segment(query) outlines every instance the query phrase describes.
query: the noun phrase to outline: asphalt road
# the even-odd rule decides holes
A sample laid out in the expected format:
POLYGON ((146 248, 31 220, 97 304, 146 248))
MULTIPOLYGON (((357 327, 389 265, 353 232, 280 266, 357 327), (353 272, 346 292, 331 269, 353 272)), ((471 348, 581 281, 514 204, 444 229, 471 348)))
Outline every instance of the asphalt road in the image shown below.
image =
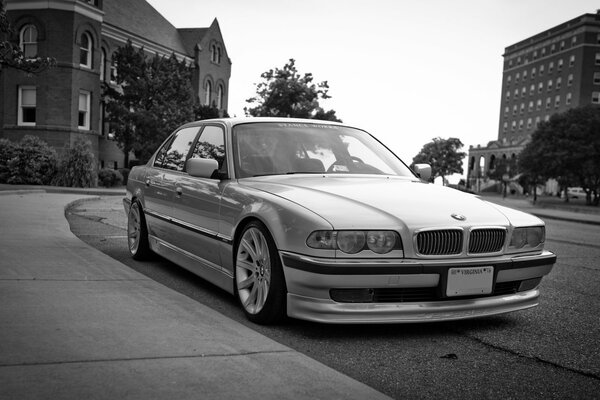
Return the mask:
POLYGON ((106 197, 98 201, 86 202, 66 213, 73 232, 84 241, 139 272, 220 312, 283 344, 299 351, 392 397, 399 399, 526 399, 599 399, 600 390, 600 226, 547 220, 547 248, 558 255, 558 262, 551 274, 542 283, 541 305, 536 308, 506 315, 460 322, 405 325, 325 325, 293 320, 281 326, 265 327, 248 323, 233 297, 160 257, 151 262, 135 262, 127 253, 125 232, 126 218, 120 197, 106 197))

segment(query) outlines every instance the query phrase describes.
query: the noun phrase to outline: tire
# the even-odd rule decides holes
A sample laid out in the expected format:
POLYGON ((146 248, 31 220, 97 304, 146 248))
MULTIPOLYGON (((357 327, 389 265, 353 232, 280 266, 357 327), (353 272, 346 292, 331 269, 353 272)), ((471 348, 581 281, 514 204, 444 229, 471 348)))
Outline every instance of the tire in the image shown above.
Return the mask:
POLYGON ((134 200, 131 205, 128 215, 127 233, 128 241, 128 249, 133 259, 138 260, 145 260, 149 259, 152 253, 150 249, 146 221, 140 203, 134 200))
POLYGON ((281 322, 286 318, 286 296, 287 292, 280 259, 276 246, 266 227, 258 221, 254 221, 245 226, 235 248, 235 288, 237 297, 247 318, 254 323, 266 325, 281 322))

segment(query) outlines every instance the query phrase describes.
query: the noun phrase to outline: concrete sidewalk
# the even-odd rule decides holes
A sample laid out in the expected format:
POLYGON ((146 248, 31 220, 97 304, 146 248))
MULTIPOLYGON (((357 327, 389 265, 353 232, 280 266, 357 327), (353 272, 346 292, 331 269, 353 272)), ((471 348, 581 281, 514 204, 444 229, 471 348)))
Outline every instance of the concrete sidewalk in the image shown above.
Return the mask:
POLYGON ((5 399, 362 399, 388 398, 379 392, 268 338, 134 271, 82 242, 71 233, 64 215, 65 207, 72 202, 91 198, 82 194, 58 194, 34 190, 3 194, 0 199, 0 398, 5 399))

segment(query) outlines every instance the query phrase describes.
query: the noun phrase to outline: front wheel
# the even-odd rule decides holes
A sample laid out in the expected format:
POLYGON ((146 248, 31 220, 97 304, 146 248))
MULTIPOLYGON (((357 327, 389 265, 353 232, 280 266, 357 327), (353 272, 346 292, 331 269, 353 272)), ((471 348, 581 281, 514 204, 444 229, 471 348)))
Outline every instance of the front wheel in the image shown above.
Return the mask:
POLYGON ((283 320, 286 314, 286 286, 280 259, 274 242, 265 226, 257 221, 253 221, 245 227, 236 247, 235 280, 237 296, 248 319, 253 322, 261 324, 271 324, 283 320))
POLYGON ((128 215, 127 233, 128 239, 128 248, 130 253, 135 260, 144 260, 149 258, 151 254, 151 250, 149 244, 148 233, 144 215, 140 205, 136 200, 131 205, 128 215))

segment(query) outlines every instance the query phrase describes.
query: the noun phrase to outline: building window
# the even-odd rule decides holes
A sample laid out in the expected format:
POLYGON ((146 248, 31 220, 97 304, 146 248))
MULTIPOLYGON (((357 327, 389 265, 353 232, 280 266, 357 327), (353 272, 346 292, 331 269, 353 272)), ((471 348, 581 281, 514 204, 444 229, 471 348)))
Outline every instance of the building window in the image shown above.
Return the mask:
POLYGON ((531 129, 532 125, 532 119, 530 118, 528 118, 527 123, 527 129, 531 129))
POLYGON ((557 71, 562 71, 563 63, 563 59, 560 59, 558 60, 557 71))
POLYGON ((595 65, 600 65, 600 53, 596 53, 595 56, 595 65))
POLYGON ((511 83, 511 76, 510 74, 507 78, 507 85, 510 85, 511 83))
POLYGON ((532 67, 531 75, 531 79, 534 79, 536 75, 536 71, 537 71, 535 67, 533 69, 532 67))
POLYGON ((533 101, 530 101, 529 104, 528 111, 531 112, 533 111, 534 105, 533 101))
POLYGON ((544 47, 543 49, 542 47, 541 54, 542 57, 545 56, 546 52, 546 48, 544 47))
POLYGON ((513 113, 512 111, 513 116, 516 115, 517 115, 518 106, 516 105, 514 105, 513 108, 513 113))
POLYGON ((567 84, 568 87, 572 86, 573 82, 573 74, 569 74, 567 84))
POLYGON ((210 106, 211 100, 212 85, 210 81, 207 80, 205 84, 205 105, 210 106))
POLYGON ((79 91, 78 118, 78 129, 90 130, 90 100, 91 96, 89 91, 79 91))
POLYGON ((592 95, 592 103, 595 104, 600 104, 600 92, 593 92, 592 95))
POLYGON ((520 73, 517 73, 515 78, 515 82, 519 82, 520 78, 520 73))
POLYGON ((551 103, 551 99, 549 96, 546 101, 546 109, 550 109, 551 103))
POLYGON ((553 72, 554 66, 554 62, 550 62, 549 65, 548 72, 551 73, 553 72))
POLYGON ((561 87, 562 79, 560 76, 558 79, 557 77, 556 86, 556 90, 559 90, 561 87))
POLYGON ((551 50, 551 53, 554 53, 556 50, 556 46, 557 45, 553 44, 551 46, 550 52, 551 50))
POLYGON ((522 130, 523 128, 523 124, 524 126, 523 120, 520 120, 519 123, 519 130, 522 130))
POLYGON ((510 111, 510 109, 507 105, 504 110, 504 115, 505 117, 508 116, 508 115, 510 111))
POLYGON ((109 79, 111 84, 117 84, 118 72, 118 64, 113 54, 113 57, 111 61, 110 70, 110 75, 109 79))
POLYGON ((550 117, 550 115, 546 115, 544 118, 544 121, 547 122, 549 121, 550 117))
POLYGON ((540 118, 539 116, 535 118, 535 127, 537 128, 540 122, 540 118))
POLYGON ((566 105, 570 105, 572 100, 572 95, 569 91, 569 93, 567 93, 566 98, 566 105))
POLYGON ((223 109, 223 100, 224 92, 223 85, 219 84, 218 86, 217 95, 217 106, 219 110, 223 109))
POLYGON ((18 101, 19 105, 18 110, 18 125, 25 126, 36 126, 36 87, 32 86, 20 86, 18 92, 18 101))
POLYGON ((81 37, 80 50, 80 65, 87 68, 92 68, 92 41, 90 35, 87 33, 83 33, 81 37))
POLYGON ((508 129, 508 123, 506 122, 504 122, 503 127, 503 132, 506 133, 508 129))
POLYGON ((535 86, 533 83, 530 87, 530 96, 532 96, 535 92, 535 86))
POLYGON ((575 45, 577 41, 577 37, 575 36, 574 36, 571 41, 571 46, 575 46, 575 45))
POLYGON ((520 110, 520 112, 521 116, 524 112, 525 108, 525 104, 523 103, 521 103, 520 110))
POLYGON ((565 47, 565 42, 564 40, 560 42, 560 50, 563 50, 565 47))
POLYGON ((555 98, 555 108, 558 108, 560 105, 560 95, 557 95, 555 98))
POLYGON ((600 33, 598 33, 597 36, 597 43, 600 44, 600 33))
POLYGON ((525 87, 523 87, 521 91, 521 97, 525 97, 527 92, 527 88, 525 87))
POLYGON ((540 82, 538 85, 538 93, 541 93, 543 90, 543 82, 540 82))
POLYGON ((597 85, 600 84, 600 72, 594 72, 593 79, 593 83, 597 85))
POLYGON ((106 57, 106 53, 104 49, 102 49, 101 52, 100 74, 100 81, 103 82, 105 81, 105 71, 106 57))
POLYGON ((552 90, 553 82, 552 80, 549 80, 547 84, 547 90, 548 92, 552 90))
POLYGON ((569 61, 569 66, 572 67, 574 66, 575 62, 575 55, 571 55, 569 61))
POLYGON ((525 81, 527 78, 527 73, 526 69, 523 73, 523 80, 525 81))
POLYGON ((537 50, 533 52, 533 59, 537 59, 538 55, 538 54, 537 50))
POLYGON ((519 90, 517 89, 515 89, 514 94, 515 101, 518 97, 519 95, 519 90))
POLYGON ((538 99, 536 103, 536 109, 537 111, 541 110, 542 104, 542 100, 540 99, 538 99))
POLYGON ((38 54, 38 47, 37 43, 38 37, 38 33, 37 28, 33 25, 27 25, 20 31, 20 47, 22 51, 25 58, 35 58, 38 54))
POLYGON ((512 121, 511 128, 512 131, 515 131, 516 129, 516 121, 512 121))
POLYGON ((506 100, 510 100, 510 91, 507 91, 506 94, 506 100))

